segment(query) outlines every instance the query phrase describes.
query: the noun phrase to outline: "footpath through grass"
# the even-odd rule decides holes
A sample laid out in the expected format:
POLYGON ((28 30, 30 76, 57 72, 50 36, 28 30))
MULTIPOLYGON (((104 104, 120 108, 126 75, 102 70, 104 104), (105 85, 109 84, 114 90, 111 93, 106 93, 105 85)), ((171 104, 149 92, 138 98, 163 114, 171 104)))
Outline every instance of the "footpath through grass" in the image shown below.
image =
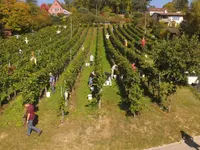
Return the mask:
MULTIPOLYGON (((97 105, 95 106, 90 105, 92 101, 90 101, 87 99, 87 95, 91 93, 88 85, 88 81, 90 73, 94 70, 94 66, 95 65, 87 67, 85 66, 83 70, 80 74, 80 76, 77 80, 76 87, 75 85, 75 90, 70 101, 75 104, 75 112, 73 112, 73 115, 81 114, 82 115, 94 114, 99 112, 97 105)), ((115 107, 116 109, 115 108, 116 111, 120 109, 118 109, 118 103, 120 102, 119 90, 115 82, 114 80, 112 86, 104 86, 103 88, 102 107, 106 107, 110 105, 115 107)), ((111 67, 106 57, 106 55, 103 40, 103 33, 101 28, 101 32, 99 32, 101 39, 99 45, 101 46, 99 46, 103 56, 102 55, 103 61, 102 59, 103 67, 103 71, 106 72, 110 72, 111 74, 111 67)), ((93 54, 94 57, 96 49, 97 32, 97 28, 95 28, 93 33, 93 37, 91 42, 90 53, 93 54)), ((86 61, 87 62, 89 62, 89 55, 86 61)))
MULTIPOLYGON (((92 113, 96 110, 90 107, 88 107, 86 106, 90 103, 87 99, 87 95, 90 94, 90 90, 88 84, 87 85, 90 73, 94 70, 93 66, 87 66, 89 67, 84 66, 82 71, 77 79, 75 87, 70 100, 70 104, 72 104, 75 111, 74 110, 72 115, 79 115, 77 114, 86 115, 92 113)), ((91 62, 89 60, 90 54, 95 55, 96 45, 96 41, 97 29, 95 28, 93 28, 92 38, 89 40, 88 41, 90 45, 90 51, 88 56, 85 62, 87 63, 91 62)))

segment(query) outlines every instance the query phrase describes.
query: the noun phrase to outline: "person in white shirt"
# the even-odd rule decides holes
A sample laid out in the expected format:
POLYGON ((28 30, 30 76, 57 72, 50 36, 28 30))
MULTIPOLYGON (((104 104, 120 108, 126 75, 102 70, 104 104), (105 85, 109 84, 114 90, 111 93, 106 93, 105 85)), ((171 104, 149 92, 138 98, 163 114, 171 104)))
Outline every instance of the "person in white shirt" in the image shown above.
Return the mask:
POLYGON ((115 78, 114 77, 114 71, 118 69, 118 66, 115 64, 114 64, 111 69, 111 79, 115 78))
POLYGON ((90 66, 92 66, 94 61, 94 57, 91 53, 90 58, 90 66))
POLYGON ((68 89, 66 89, 64 93, 65 105, 66 106, 67 106, 69 98, 69 94, 70 94, 68 89))

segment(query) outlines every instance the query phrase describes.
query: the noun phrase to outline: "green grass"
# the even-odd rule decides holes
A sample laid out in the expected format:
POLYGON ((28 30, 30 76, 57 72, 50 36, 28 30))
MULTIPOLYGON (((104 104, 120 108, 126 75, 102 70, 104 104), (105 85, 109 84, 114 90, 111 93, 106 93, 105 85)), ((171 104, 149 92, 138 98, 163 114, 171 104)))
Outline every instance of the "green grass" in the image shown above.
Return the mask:
POLYGON ((20 95, 21 96, 17 96, 17 98, 13 101, 10 102, 8 106, 3 112, 4 113, 0 116, 1 124, 0 122, 0 127, 4 127, 9 125, 16 126, 22 126, 23 107, 22 105, 23 101, 22 100, 22 96, 20 95))
MULTIPOLYGON (((117 84, 113 80, 113 86, 103 87, 102 106, 100 110, 96 107, 86 107, 85 105, 89 104, 87 99, 87 95, 90 92, 87 83, 89 75, 93 68, 94 67, 84 67, 78 78, 70 99, 68 107, 69 114, 65 118, 64 124, 60 122, 60 117, 57 116, 57 110, 56 99, 60 93, 60 91, 58 91, 49 98, 42 99, 39 104, 39 111, 37 112, 39 116, 39 122, 38 127, 44 131, 42 135, 39 138, 36 133, 32 133, 30 137, 25 136, 26 129, 17 123, 21 121, 21 117, 23 114, 23 109, 21 105, 22 99, 20 95, 16 100, 11 102, 0 117, 0 150, 8 149, 17 150, 36 149, 44 150, 49 149, 58 150, 62 149, 67 150, 81 149, 82 150, 88 149, 93 150, 111 149, 118 150, 133 150, 142 149, 178 141, 181 139, 180 129, 191 135, 200 135, 200 101, 189 87, 183 87, 178 89, 177 93, 172 96, 172 105, 170 113, 163 112, 157 105, 151 102, 149 98, 145 97, 142 100, 146 107, 141 116, 134 117, 126 117, 124 111, 120 109, 118 105, 121 100, 121 98, 117 84)), ((90 50, 94 56, 95 52, 97 29, 95 28, 94 30, 90 29, 85 41, 84 46, 91 45, 90 50)), ((103 37, 100 41, 103 58, 103 70, 107 72, 111 72, 111 67, 106 58, 105 50, 103 44, 103 37)), ((89 62, 89 55, 86 61, 89 62)))
MULTIPOLYGON (((92 72, 94 68, 93 66, 88 66, 90 67, 84 67, 81 73, 80 72, 80 76, 77 80, 77 84, 76 84, 74 92, 71 94, 73 95, 71 100, 69 101, 74 101, 71 103, 74 103, 76 108, 74 114, 75 115, 85 113, 85 115, 90 114, 88 113, 93 113, 93 111, 97 110, 93 107, 86 107, 86 105, 90 104, 90 101, 88 101, 87 96, 89 93, 90 95, 90 90, 88 85, 88 81, 90 73, 92 72)), ((95 27, 94 30, 91 37, 90 37, 88 41, 90 41, 90 53, 94 55, 93 56, 95 55, 96 45, 96 40, 97 30, 95 27)), ((89 54, 87 60, 85 61, 89 63, 89 54)))

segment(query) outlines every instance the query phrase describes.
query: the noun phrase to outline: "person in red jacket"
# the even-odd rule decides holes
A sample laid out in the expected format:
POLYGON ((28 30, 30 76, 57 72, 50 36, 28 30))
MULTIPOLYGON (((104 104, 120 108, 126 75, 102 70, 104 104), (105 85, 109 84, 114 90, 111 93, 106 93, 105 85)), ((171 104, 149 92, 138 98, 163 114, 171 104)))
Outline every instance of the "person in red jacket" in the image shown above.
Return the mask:
POLYGON ((35 116, 34 107, 32 104, 26 103, 24 104, 26 105, 24 105, 26 109, 26 114, 27 118, 26 116, 26 122, 28 126, 27 135, 30 136, 32 130, 36 131, 38 134, 39 136, 42 132, 43 131, 39 129, 35 127, 34 128, 33 122, 35 118, 36 114, 35 116))
POLYGON ((145 47, 146 43, 146 41, 144 37, 143 37, 141 41, 142 47, 143 49, 145 47))
POLYGON ((135 65, 135 63, 133 63, 132 66, 133 71, 136 72, 136 68, 137 69, 135 65))

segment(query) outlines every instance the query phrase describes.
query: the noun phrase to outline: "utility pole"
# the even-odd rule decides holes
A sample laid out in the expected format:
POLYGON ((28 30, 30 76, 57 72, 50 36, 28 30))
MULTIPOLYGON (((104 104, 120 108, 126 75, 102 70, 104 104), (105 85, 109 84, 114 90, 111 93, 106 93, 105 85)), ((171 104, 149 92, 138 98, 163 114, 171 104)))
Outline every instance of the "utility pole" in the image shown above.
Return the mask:
POLYGON ((145 13, 145 35, 146 33, 146 23, 147 25, 146 16, 146 10, 145 13))
POLYGON ((122 4, 123 4, 123 15, 125 15, 124 5, 124 1, 122 4))
POLYGON ((146 33, 146 26, 147 22, 146 21, 146 0, 144 0, 145 12, 144 10, 145 15, 144 13, 145 17, 145 35, 146 33))
POLYGON ((73 29, 72 22, 72 16, 71 19, 71 40, 72 38, 72 33, 73 29))
MULTIPOLYGON (((73 26, 72 22, 73 23, 72 21, 72 16, 71 18, 71 38, 69 39, 72 39, 73 26)), ((72 53, 70 48, 70 62, 72 58, 72 53)))
POLYGON ((97 10, 98 7, 97 1, 98 2, 99 1, 96 0, 96 17, 98 13, 98 8, 97 10))

